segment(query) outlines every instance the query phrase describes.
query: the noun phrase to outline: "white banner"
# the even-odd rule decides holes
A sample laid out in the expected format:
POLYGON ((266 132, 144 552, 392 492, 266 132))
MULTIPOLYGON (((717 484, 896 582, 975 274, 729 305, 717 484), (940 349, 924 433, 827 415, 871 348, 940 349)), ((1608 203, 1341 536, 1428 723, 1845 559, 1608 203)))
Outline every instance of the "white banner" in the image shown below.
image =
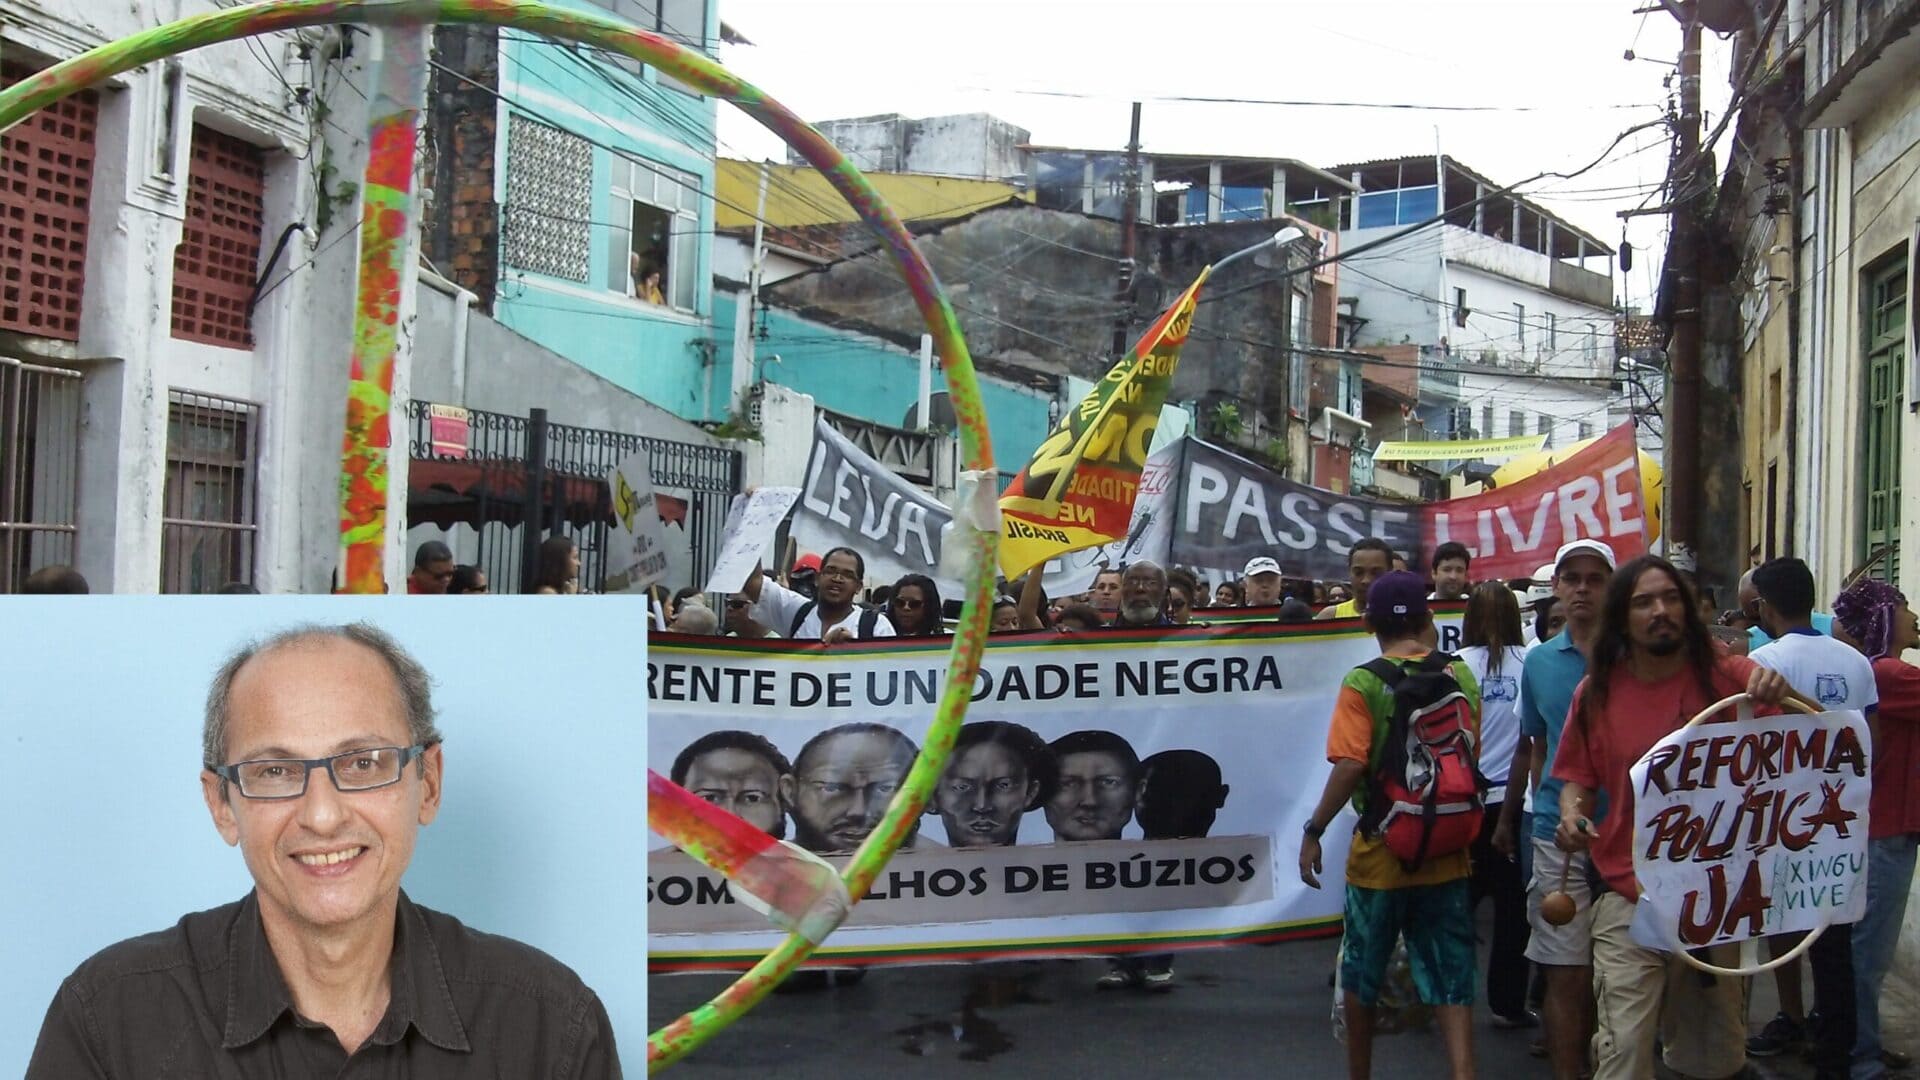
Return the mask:
POLYGON ((943 504, 898 476, 842 436, 822 418, 816 419, 814 444, 790 533, 801 551, 822 555, 834 547, 845 546, 862 553, 869 583, 891 583, 908 572, 934 577, 944 589, 958 595, 958 583, 941 579, 938 570, 945 529, 951 524, 951 513, 943 504))
POLYGON ((734 593, 742 587, 755 566, 763 561, 766 548, 773 538, 778 527, 800 495, 797 488, 768 487, 755 490, 751 496, 735 496, 724 531, 719 553, 712 568, 705 593, 734 593))
POLYGON ((607 480, 616 520, 608 534, 605 591, 611 593, 638 591, 663 579, 669 570, 664 530, 656 505, 647 451, 642 450, 625 458, 609 473, 607 480))
POLYGON ((1861 713, 1848 711, 1701 724, 1663 737, 1630 771, 1635 799, 1633 859, 1641 896, 1633 928, 1634 939, 1649 948, 1702 947, 1856 921, 1864 915, 1869 794, 1868 729, 1861 713))
MULTIPOLYGON (((1342 678, 1379 651, 1362 632, 1270 623, 1201 629, 1019 635, 995 640, 984 661, 965 731, 914 838, 821 951, 824 962, 921 963, 1266 942, 1328 930, 1342 907, 1341 869, 1354 818, 1348 811, 1326 832, 1327 889, 1305 888, 1296 871, 1300 830, 1324 785, 1326 728, 1342 678)), ((925 736, 944 675, 947 641, 886 640, 829 647, 789 642, 680 644, 670 637, 652 641, 648 653, 649 765, 768 831, 819 851, 852 850, 875 824, 925 736)), ((715 970, 746 967, 782 936, 730 897, 725 882, 654 837, 649 868, 649 958, 655 971, 715 970)), ((1443 616, 1442 642, 1457 640, 1458 616, 1443 616)))

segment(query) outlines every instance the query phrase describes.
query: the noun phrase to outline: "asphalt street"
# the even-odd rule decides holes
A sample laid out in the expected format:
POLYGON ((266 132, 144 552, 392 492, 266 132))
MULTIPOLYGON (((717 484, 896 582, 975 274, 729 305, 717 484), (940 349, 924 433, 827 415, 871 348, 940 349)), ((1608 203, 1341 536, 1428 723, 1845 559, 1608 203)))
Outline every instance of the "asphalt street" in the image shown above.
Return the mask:
MULTIPOLYGON (((1286 1076, 1288 1080, 1344 1076, 1344 1051, 1331 1032, 1329 983, 1337 941, 1329 939, 1262 947, 1189 953, 1178 958, 1173 991, 1095 991, 1101 961, 1037 961, 872 971, 857 985, 777 994, 674 1070, 681 1076, 773 1075, 798 1078, 894 1075, 973 1077, 1014 1072, 1044 1076, 1286 1076)), ((1495 1030, 1483 1005, 1476 1011, 1475 1036, 1479 1074, 1490 1077, 1547 1077, 1547 1063, 1527 1054, 1536 1030, 1495 1030)), ((1441 1076, 1445 1053, 1436 1032, 1408 1031, 1377 1040, 1375 1076, 1441 1076)), ((650 983, 651 1026, 656 1028, 710 997, 729 981, 721 976, 656 976, 650 983)), ((1813 1077, 1811 1068, 1792 1058, 1754 1062, 1759 1076, 1784 1080, 1813 1077)), ((1755 1027, 1773 1013, 1771 978, 1756 979, 1750 1013, 1755 1027)))

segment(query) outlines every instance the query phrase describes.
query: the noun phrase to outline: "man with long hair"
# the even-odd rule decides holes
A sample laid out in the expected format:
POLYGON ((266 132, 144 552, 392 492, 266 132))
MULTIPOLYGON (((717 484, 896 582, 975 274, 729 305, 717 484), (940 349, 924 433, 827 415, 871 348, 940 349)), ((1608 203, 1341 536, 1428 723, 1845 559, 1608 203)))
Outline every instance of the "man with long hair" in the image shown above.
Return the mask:
POLYGON ((1913 1065, 1910 1057, 1882 1047, 1879 1011, 1880 988, 1895 953, 1920 850, 1920 668, 1901 660, 1903 651, 1920 648, 1920 623, 1902 592, 1885 583, 1867 578, 1846 589, 1834 603, 1835 630, 1871 662, 1880 709, 1872 744, 1872 782, 1869 810, 1866 914, 1852 929, 1852 951, 1856 1020, 1852 1070, 1855 1077, 1882 1077, 1884 1068, 1904 1069, 1913 1065))
MULTIPOLYGON (((1586 677, 1576 692, 1552 772, 1563 783, 1556 843, 1567 852, 1588 851, 1600 879, 1591 912, 1598 1028, 1594 1041, 1594 1080, 1637 1080, 1654 1075, 1654 1040, 1661 1038, 1667 1067, 1691 1077, 1730 1077, 1746 1066, 1743 992, 1739 979, 1700 975, 1672 953, 1645 948, 1629 932, 1639 891, 1631 854, 1635 797, 1628 771, 1659 739, 1684 726, 1698 711, 1728 695, 1745 692, 1767 713, 1793 693, 1784 677, 1745 658, 1718 653, 1689 586, 1671 562, 1645 555, 1621 567, 1608 583, 1586 677), (1596 829, 1591 817, 1597 795, 1609 799, 1607 816, 1596 829)), ((1733 947, 1710 950, 1722 966, 1733 966, 1733 947)))

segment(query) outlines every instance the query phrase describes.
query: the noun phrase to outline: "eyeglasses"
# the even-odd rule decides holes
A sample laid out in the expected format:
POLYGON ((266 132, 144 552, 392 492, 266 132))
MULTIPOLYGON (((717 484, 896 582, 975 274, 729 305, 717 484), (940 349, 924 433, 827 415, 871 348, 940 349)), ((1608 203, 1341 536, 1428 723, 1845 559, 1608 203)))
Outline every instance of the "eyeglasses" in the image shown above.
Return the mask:
POLYGON ((743 599, 731 598, 726 601, 726 605, 729 609, 734 610, 742 609, 749 606, 749 601, 743 599))
POLYGON ((838 579, 850 581, 858 580, 859 574, 855 570, 837 567, 824 567, 819 573, 820 578, 838 579))
POLYGON ((324 769, 331 777, 336 790, 344 793, 378 789, 398 782, 407 763, 428 749, 425 745, 418 744, 406 747, 382 747, 358 749, 325 758, 311 759, 257 759, 210 767, 211 771, 222 779, 235 783, 244 797, 259 800, 296 799, 304 794, 311 771, 316 767, 324 769))
POLYGON ((905 610, 917 609, 925 606, 924 601, 919 599, 904 597, 895 597, 892 601, 892 606, 905 610))

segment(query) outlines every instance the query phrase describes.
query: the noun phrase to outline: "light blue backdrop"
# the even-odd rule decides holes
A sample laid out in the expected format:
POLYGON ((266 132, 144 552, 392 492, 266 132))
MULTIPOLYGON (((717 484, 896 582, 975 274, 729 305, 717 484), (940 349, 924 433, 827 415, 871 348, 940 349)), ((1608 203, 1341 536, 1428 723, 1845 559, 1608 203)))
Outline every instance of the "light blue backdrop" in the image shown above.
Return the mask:
POLYGON ((300 622, 370 620, 392 633, 431 673, 446 751, 442 813, 423 833, 404 886, 416 902, 543 949, 573 968, 605 1000, 629 1075, 642 1073, 646 1032, 645 611, 643 598, 453 597, 8 597, 0 602, 0 928, 0 1075, 20 1075, 58 983, 87 956, 125 937, 170 927, 182 914, 238 900, 252 885, 241 856, 215 833, 197 782, 203 700, 213 670, 238 644, 300 622))

